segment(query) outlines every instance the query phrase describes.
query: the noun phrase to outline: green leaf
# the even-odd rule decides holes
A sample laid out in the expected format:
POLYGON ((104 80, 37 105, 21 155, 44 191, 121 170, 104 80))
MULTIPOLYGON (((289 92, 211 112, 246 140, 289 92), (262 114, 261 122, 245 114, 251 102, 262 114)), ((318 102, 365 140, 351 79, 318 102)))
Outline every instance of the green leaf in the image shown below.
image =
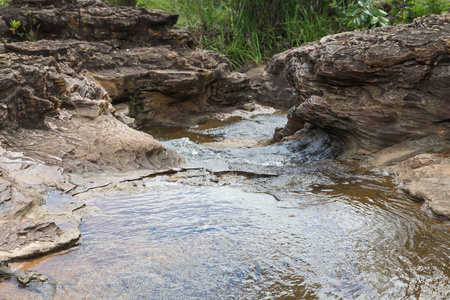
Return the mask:
POLYGON ((388 13, 381 9, 378 9, 379 14, 383 16, 387 16, 388 14, 388 13))
POLYGON ((373 25, 375 25, 379 22, 379 18, 375 16, 375 17, 372 18, 370 23, 373 25))
POLYGON ((380 18, 380 24, 381 22, 382 26, 386 26, 389 25, 389 20, 387 18, 383 17, 380 18))

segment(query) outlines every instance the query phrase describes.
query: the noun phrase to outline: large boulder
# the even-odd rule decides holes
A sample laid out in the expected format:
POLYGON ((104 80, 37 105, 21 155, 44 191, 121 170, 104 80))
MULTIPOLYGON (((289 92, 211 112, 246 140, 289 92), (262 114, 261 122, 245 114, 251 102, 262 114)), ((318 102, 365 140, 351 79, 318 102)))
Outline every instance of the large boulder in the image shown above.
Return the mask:
POLYGON ((421 17, 409 25, 378 28, 374 30, 348 32, 324 37, 320 41, 308 44, 290 51, 286 59, 286 77, 300 96, 303 103, 292 110, 292 116, 297 122, 307 122, 326 131, 331 137, 342 142, 344 148, 366 152, 372 152, 404 141, 422 138, 429 135, 437 135, 444 139, 450 139, 450 14, 421 17))
POLYGON ((52 57, 18 55, 13 53, 0 54, 0 71, 3 75, 0 81, 0 109, 1 113, 0 126, 0 141, 11 149, 24 152, 28 155, 52 165, 58 165, 69 171, 89 171, 150 169, 156 169, 177 166, 183 159, 173 151, 168 149, 148 135, 130 128, 120 122, 111 115, 112 108, 107 92, 90 78, 79 74, 65 64, 59 63, 52 57))
POLYGON ((107 92, 113 104, 133 99, 134 113, 137 117, 138 125, 162 124, 175 125, 188 125, 197 123, 226 108, 242 105, 251 101, 249 77, 233 71, 229 60, 216 52, 194 49, 191 34, 174 26, 178 16, 157 10, 139 8, 114 6, 100 1, 56 1, 53 6, 45 1, 28 1, 27 8, 22 8, 23 1, 15 0, 8 7, 0 10, 4 25, 11 19, 20 20, 25 26, 25 34, 32 26, 40 25, 37 36, 40 40, 33 43, 19 41, 5 25, 1 34, 17 42, 5 44, 4 52, 33 56, 51 57, 78 73, 93 80, 107 92))

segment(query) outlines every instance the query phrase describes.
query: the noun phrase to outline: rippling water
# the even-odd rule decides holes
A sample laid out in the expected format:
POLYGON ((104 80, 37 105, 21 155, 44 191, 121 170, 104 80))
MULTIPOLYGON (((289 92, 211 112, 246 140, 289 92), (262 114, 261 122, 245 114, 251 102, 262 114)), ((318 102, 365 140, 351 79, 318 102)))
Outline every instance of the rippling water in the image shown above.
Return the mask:
MULTIPOLYGON (((218 149, 199 145, 202 140, 179 138, 184 129, 178 129, 176 140, 166 131, 167 144, 186 156, 189 165, 216 169, 227 168, 280 173, 276 178, 249 179, 238 177, 224 178, 217 183, 191 185, 167 182, 162 179, 150 179, 145 183, 151 192, 136 196, 92 199, 88 201, 102 210, 82 224, 83 243, 79 246, 57 254, 21 264, 17 268, 38 270, 50 277, 50 283, 34 284, 25 289, 18 289, 14 280, 0 283, 2 299, 238 299, 450 299, 450 225, 428 217, 420 209, 420 205, 397 193, 390 178, 356 166, 329 159, 333 155, 326 136, 318 132, 314 139, 259 148, 218 149)), ((215 128, 188 129, 192 133, 214 140, 231 137, 260 138, 271 134, 274 127, 285 123, 283 115, 260 116, 215 128)))

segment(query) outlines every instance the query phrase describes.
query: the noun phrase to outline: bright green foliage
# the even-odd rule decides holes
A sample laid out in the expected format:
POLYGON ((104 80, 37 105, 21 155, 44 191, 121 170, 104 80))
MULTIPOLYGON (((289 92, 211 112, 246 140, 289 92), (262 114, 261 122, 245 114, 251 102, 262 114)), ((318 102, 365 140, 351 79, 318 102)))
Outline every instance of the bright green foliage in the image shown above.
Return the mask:
POLYGON ((22 38, 24 34, 23 32, 19 32, 19 28, 20 29, 22 25, 20 21, 16 20, 10 20, 9 23, 10 27, 11 25, 10 30, 11 30, 13 35, 16 35, 22 38))
POLYGON ((363 29, 368 29, 383 26, 387 26, 389 23, 388 19, 386 18, 387 14, 380 5, 372 0, 361 0, 357 2, 358 6, 353 12, 349 12, 346 14, 350 17, 353 16, 352 20, 348 24, 348 28, 363 29))
POLYGON ((10 29, 14 37, 20 37, 21 40, 25 37, 28 41, 33 42, 37 41, 38 33, 40 26, 41 25, 37 23, 37 20, 32 16, 34 15, 30 12, 28 11, 25 13, 28 17, 28 26, 27 24, 28 29, 18 20, 11 20, 9 21, 10 29))
POLYGON ((192 31, 200 47, 221 52, 230 58, 234 67, 237 67, 245 61, 252 60, 258 63, 269 58, 274 54, 310 41, 319 39, 325 35, 334 33, 342 28, 346 27, 348 20, 343 13, 342 7, 357 0, 338 0, 334 7, 332 4, 337 1, 323 0, 229 0, 225 1, 217 0, 138 0, 137 6, 164 10, 180 15, 178 25, 192 31))
POLYGON ((8 0, 0 0, 0 8, 5 7, 8 5, 8 0))
POLYGON ((392 9, 390 13, 392 17, 392 24, 403 24, 412 22, 416 18, 424 15, 433 14, 439 14, 447 12, 450 12, 450 0, 391 0, 388 2, 392 5, 392 9))
MULTIPOLYGON (((428 14, 449 11, 450 0, 386 0, 394 7, 388 16, 376 0, 199 0, 137 0, 137 6, 168 11, 180 15, 178 25, 189 30, 193 33, 198 46, 206 49, 215 50, 224 54, 232 61, 233 66, 237 69, 244 61, 252 60, 258 63, 268 59, 275 53, 299 46, 306 42, 317 40, 328 34, 355 29, 367 29, 385 25, 411 22, 413 18, 428 14)), ((111 2, 118 0, 107 0, 111 2)))

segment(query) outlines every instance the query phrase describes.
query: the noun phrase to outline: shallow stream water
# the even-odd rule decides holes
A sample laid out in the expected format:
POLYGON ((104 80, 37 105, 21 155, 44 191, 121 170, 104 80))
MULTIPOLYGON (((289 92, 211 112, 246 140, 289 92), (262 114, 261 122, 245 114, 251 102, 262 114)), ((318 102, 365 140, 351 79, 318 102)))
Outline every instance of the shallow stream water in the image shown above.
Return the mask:
POLYGON ((33 284, 26 288, 18 288, 15 280, 0 282, 1 299, 446 299, 450 298, 450 225, 429 217, 420 210, 420 205, 397 192, 391 178, 378 172, 333 159, 335 152, 330 148, 327 136, 320 132, 308 139, 265 147, 218 148, 200 144, 238 137, 237 143, 271 136, 275 127, 285 125, 285 116, 281 114, 256 116, 222 123, 207 123, 192 129, 155 127, 145 129, 186 157, 187 166, 211 169, 237 169, 262 173, 278 173, 276 177, 252 178, 227 175, 210 180, 154 178, 145 181, 150 193, 109 198, 92 199, 87 202, 99 208, 100 212, 84 220, 81 228, 83 243, 77 247, 41 258, 14 265, 16 269, 34 269, 50 277, 49 283, 33 284))

